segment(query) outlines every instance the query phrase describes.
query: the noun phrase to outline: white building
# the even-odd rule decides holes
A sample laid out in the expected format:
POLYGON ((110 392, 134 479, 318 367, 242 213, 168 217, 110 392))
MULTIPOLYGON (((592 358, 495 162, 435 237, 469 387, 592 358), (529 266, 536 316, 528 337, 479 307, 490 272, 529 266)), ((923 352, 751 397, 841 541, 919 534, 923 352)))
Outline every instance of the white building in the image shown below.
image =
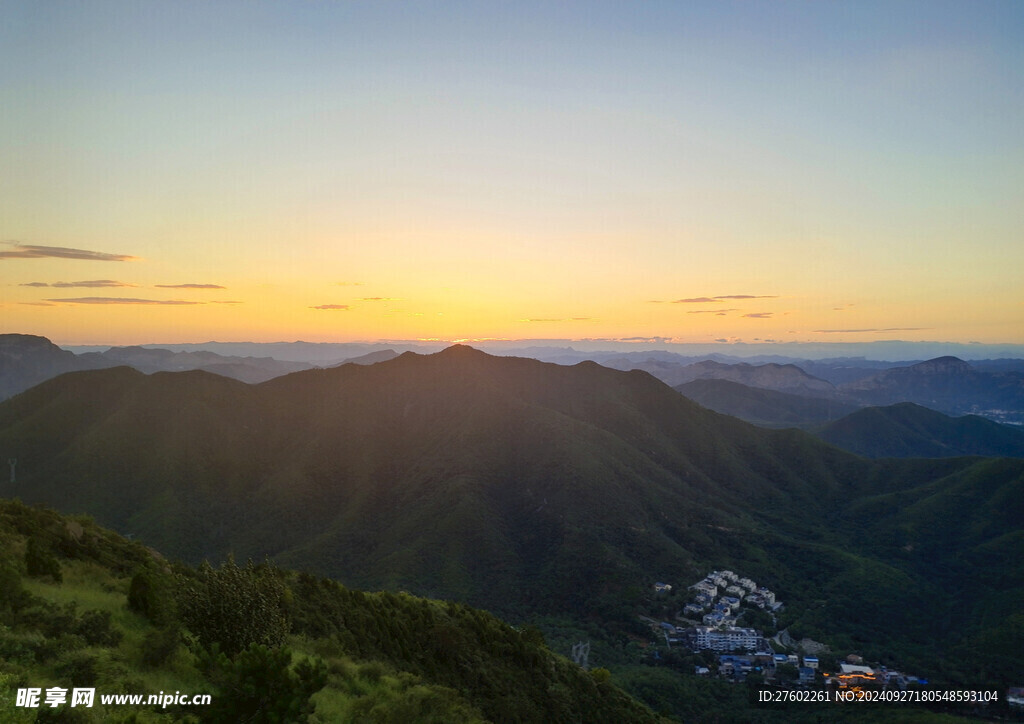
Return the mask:
POLYGON ((694 629, 694 641, 696 648, 703 650, 708 649, 716 651, 723 651, 756 650, 762 639, 760 632, 754 629, 731 627, 719 629, 702 626, 694 629))
POLYGON ((713 598, 718 595, 718 586, 707 581, 700 581, 689 588, 700 593, 704 593, 713 598))

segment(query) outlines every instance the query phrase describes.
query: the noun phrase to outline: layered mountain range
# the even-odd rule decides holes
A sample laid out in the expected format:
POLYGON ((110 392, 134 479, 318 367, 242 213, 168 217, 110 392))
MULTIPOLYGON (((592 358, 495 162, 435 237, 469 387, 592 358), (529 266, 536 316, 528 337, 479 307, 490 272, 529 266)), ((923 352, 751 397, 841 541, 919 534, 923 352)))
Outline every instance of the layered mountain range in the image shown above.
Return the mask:
MULTIPOLYGON (((806 379, 817 380, 816 387, 806 383, 794 384, 793 375, 753 374, 746 369, 749 365, 714 365, 705 363, 671 367, 664 371, 652 370, 652 374, 675 385, 684 394, 713 409, 760 424, 806 426, 832 420, 858 407, 891 405, 908 402, 953 416, 975 414, 995 421, 1024 425, 1024 373, 1008 360, 1002 366, 992 363, 977 366, 950 356, 909 365, 896 367, 862 375, 837 385, 806 375, 806 379), (688 382, 676 384, 673 380, 691 378, 688 382)), ((770 371, 771 365, 761 365, 750 369, 770 371)), ((849 376, 847 369, 839 377, 849 376)))
POLYGON ((803 429, 836 446, 866 457, 953 457, 970 455, 1024 457, 1024 427, 999 423, 976 415, 949 416, 911 402, 861 408, 829 398, 817 398, 752 387, 722 379, 702 379, 679 385, 675 388, 685 396, 710 409, 742 419, 757 425, 774 428, 795 427, 803 429))
POLYGON ((311 363, 279 360, 270 357, 226 356, 203 350, 176 351, 135 346, 113 347, 104 350, 76 354, 62 349, 45 338, 31 335, 7 334, 0 336, 0 399, 5 399, 64 372, 127 366, 145 372, 203 370, 250 383, 262 382, 277 376, 314 367, 311 363))
POLYGON ((468 602, 510 615, 559 611, 583 616, 620 605, 653 579, 696 580, 711 565, 740 569, 784 595, 799 626, 833 640, 907 643, 923 657, 930 646, 965 646, 997 629, 1001 641, 1014 641, 1024 628, 1008 616, 1024 591, 1024 542, 1020 530, 1024 460, 972 458, 873 462, 840 450, 800 431, 762 429, 703 408, 643 371, 615 371, 590 362, 565 367, 529 359, 495 357, 458 345, 435 355, 406 354, 377 364, 302 371, 254 386, 200 371, 145 375, 128 367, 64 374, 0 404, 0 454, 17 462, 2 494, 85 513, 186 560, 219 559, 231 552, 332 576, 356 587, 398 589, 468 602), (953 619, 970 623, 950 629, 953 619))

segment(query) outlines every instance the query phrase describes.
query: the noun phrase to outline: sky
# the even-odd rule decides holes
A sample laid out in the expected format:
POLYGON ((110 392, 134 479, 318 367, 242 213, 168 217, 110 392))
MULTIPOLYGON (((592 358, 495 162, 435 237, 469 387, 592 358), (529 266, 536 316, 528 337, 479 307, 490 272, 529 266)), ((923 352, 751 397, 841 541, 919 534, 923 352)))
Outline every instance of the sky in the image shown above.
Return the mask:
POLYGON ((44 335, 61 344, 305 340, 309 341, 563 339, 707 342, 868 342, 876 339, 1024 344, 1024 3, 1016 2, 415 2, 8 2, 0 32, 0 331, 44 335))

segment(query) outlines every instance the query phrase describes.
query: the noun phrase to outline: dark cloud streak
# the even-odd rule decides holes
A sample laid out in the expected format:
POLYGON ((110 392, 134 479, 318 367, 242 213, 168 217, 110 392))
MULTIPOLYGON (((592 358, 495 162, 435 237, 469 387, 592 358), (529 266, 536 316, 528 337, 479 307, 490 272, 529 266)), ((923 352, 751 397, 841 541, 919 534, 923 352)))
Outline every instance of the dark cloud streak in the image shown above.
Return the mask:
POLYGON ((191 305, 202 304, 202 302, 189 301, 183 300, 158 300, 134 298, 84 297, 82 298, 60 298, 48 299, 44 301, 68 304, 118 305, 116 304, 129 305, 191 305))
POLYGON ((130 261, 139 258, 133 256, 62 247, 56 247, 20 244, 16 242, 3 242, 15 248, 10 251, 0 251, 0 259, 60 258, 96 261, 130 261))
POLYGON ((104 288, 127 287, 134 287, 135 285, 114 280, 81 280, 83 281, 65 282, 56 282, 51 284, 40 282, 35 282, 22 284, 19 286, 34 287, 69 288, 104 288))
MULTIPOLYGON (((700 297, 686 298, 674 300, 670 303, 679 304, 702 303, 712 303, 722 300, 770 299, 777 298, 779 295, 760 295, 736 294, 734 295, 720 295, 712 297, 700 297)), ((649 303, 663 303, 663 300, 649 300, 649 303)))

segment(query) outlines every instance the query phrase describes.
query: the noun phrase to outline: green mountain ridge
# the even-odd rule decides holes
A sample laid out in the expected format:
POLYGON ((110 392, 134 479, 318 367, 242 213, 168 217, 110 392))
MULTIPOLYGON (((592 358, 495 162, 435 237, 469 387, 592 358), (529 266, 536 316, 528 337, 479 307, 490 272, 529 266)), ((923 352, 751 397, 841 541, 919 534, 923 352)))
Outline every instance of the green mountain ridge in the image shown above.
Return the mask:
POLYGON ((855 453, 873 458, 888 457, 951 457, 968 455, 1024 457, 1024 430, 1001 424, 971 414, 954 418, 910 402, 883 407, 868 407, 812 431, 821 439, 855 453))

